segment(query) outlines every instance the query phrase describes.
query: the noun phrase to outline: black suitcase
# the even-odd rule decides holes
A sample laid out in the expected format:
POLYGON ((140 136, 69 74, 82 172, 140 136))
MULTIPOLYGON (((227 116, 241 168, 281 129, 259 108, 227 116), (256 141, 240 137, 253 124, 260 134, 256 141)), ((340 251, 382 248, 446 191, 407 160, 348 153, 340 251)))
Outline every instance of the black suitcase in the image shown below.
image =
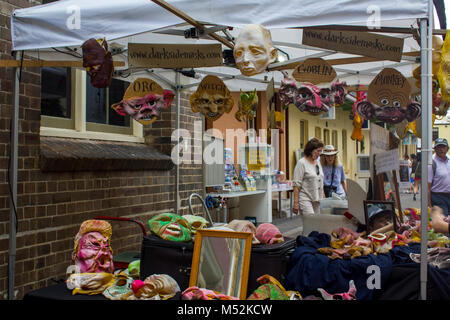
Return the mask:
POLYGON ((288 272, 288 266, 290 257, 294 251, 296 246, 295 238, 284 237, 284 242, 271 245, 266 245, 260 244, 252 246, 250 266, 247 290, 247 296, 248 296, 261 285, 256 280, 261 276, 267 274, 275 278, 284 286, 286 277, 288 272))
POLYGON ((154 235, 148 235, 143 237, 141 251, 140 274, 140 279, 143 280, 147 277, 153 274, 168 274, 177 282, 181 290, 183 291, 189 287, 189 280, 192 261, 194 243, 178 242, 165 240, 154 235))
MULTIPOLYGON (((182 291, 189 287, 189 280, 192 261, 194 243, 175 242, 162 239, 153 235, 144 236, 141 251, 140 274, 141 281, 153 274, 168 274, 176 280, 182 291)), ((289 238, 285 237, 285 241, 281 243, 270 245, 252 245, 247 291, 247 297, 260 286, 256 280, 261 276, 267 274, 273 276, 283 285, 286 278, 289 259, 296 246, 295 238, 289 238)))

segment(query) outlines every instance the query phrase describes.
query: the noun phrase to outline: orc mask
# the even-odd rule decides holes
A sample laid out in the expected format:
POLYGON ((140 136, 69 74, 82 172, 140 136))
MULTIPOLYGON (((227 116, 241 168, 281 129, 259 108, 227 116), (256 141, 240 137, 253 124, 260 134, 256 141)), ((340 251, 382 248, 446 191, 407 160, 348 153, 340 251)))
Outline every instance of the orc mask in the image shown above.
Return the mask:
POLYGON ((149 220, 150 231, 161 238, 167 240, 179 242, 188 242, 192 240, 191 228, 187 220, 181 216, 171 213, 161 213, 149 220))
POLYGON ((119 114, 123 116, 127 115, 127 114, 137 121, 145 125, 151 124, 153 122, 159 117, 161 112, 165 109, 169 108, 171 104, 174 97, 173 91, 165 90, 163 95, 153 94, 148 94, 142 97, 132 97, 112 105, 112 108, 119 114))
POLYGON ((94 87, 99 88, 103 88, 109 86, 111 82, 114 69, 112 57, 110 52, 108 52, 108 47, 107 43, 105 39, 100 39, 98 42, 95 38, 91 38, 82 44, 83 60, 83 66, 87 72, 90 77, 91 83, 94 87))
POLYGON ((92 273, 103 272, 112 273, 114 270, 112 251, 110 245, 111 233, 112 235, 111 226, 108 222, 100 220, 86 220, 80 227, 80 229, 75 238, 74 250, 72 254, 72 259, 77 267, 79 267, 80 273, 92 273))
POLYGON ((123 99, 119 102, 112 104, 111 107, 119 114, 123 116, 128 115, 137 121, 144 125, 148 125, 156 121, 162 111, 170 107, 174 97, 174 93, 169 90, 165 90, 158 84, 150 79, 144 78, 138 78, 128 88, 125 93, 123 99))

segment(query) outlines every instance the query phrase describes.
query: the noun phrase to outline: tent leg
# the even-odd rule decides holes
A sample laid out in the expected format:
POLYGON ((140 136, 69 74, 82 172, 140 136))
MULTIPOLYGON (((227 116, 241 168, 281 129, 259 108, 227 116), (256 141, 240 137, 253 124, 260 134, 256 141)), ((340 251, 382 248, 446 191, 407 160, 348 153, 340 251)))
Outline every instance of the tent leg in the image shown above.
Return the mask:
MULTIPOLYGON (((176 126, 177 132, 179 132, 180 126, 180 111, 181 93, 180 78, 180 74, 177 70, 175 74, 176 96, 176 126)), ((180 166, 179 164, 175 164, 176 168, 175 197, 175 214, 179 214, 179 210, 181 206, 180 192, 179 188, 180 174, 180 166)), ((177 142, 178 144, 179 142, 179 136, 177 142)))
MULTIPOLYGON (((421 19, 420 24, 421 56, 421 85, 422 107, 421 123, 422 125, 422 140, 421 151, 422 155, 421 168, 422 175, 421 176, 421 242, 420 283, 420 299, 426 300, 427 292, 427 267, 428 219, 428 165, 431 165, 432 125, 431 117, 432 105, 432 96, 431 92, 432 84, 432 68, 431 64, 432 60, 431 56, 432 40, 432 35, 431 31, 432 23, 432 19, 421 19)), ((433 12, 431 6, 431 14, 433 12)), ((428 1, 430 2, 432 6, 432 1, 428 1)))
MULTIPOLYGON (((10 159, 10 163, 8 175, 8 178, 10 190, 10 213, 9 236, 9 249, 8 272, 8 300, 14 300, 15 296, 15 273, 16 251, 16 237, 17 217, 16 213, 17 195, 18 165, 18 136, 19 104, 20 82, 20 68, 14 68, 13 97, 13 103, 11 115, 11 122, 10 159)), ((14 52, 15 60, 20 60, 24 52, 14 52)))

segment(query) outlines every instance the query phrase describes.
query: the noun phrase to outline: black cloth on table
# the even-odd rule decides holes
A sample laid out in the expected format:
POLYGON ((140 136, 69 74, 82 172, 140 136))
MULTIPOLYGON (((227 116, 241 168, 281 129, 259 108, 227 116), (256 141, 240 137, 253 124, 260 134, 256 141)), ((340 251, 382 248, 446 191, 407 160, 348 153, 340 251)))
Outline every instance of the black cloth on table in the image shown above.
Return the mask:
MULTIPOLYGON (((68 289, 65 282, 64 282, 28 292, 24 297, 23 300, 29 301, 56 300, 105 300, 109 301, 110 300, 101 294, 92 295, 78 294, 72 295, 72 290, 68 289)), ((177 293, 171 300, 181 300, 181 292, 177 292, 177 293)))
MULTIPOLYGON (((378 294, 378 298, 382 297, 386 298, 389 294, 389 287, 400 280, 391 277, 391 273, 394 276, 401 272, 400 266, 413 263, 408 254, 413 253, 420 253, 420 243, 414 243, 404 246, 395 246, 387 254, 369 255, 346 260, 340 259, 331 259, 327 256, 318 252, 317 248, 330 247, 331 235, 312 231, 308 237, 302 236, 297 237, 297 247, 291 257, 287 277, 285 282, 287 290, 298 290, 303 296, 318 295, 317 288, 322 288, 331 293, 338 293, 347 292, 349 288, 349 281, 353 279, 356 287, 358 300, 371 300, 376 290, 386 293, 382 295, 378 294), (375 284, 369 277, 374 277, 374 272, 367 268, 373 265, 379 266, 381 279, 379 288, 369 289, 368 284, 375 284)), ((428 278, 431 287, 438 287, 440 291, 434 294, 445 297, 450 291, 448 277, 450 272, 429 267, 430 272, 428 278), (446 281, 446 285, 439 285, 441 281, 446 281)), ((415 268, 421 268, 418 263, 415 268)), ((418 290, 420 285, 416 284, 418 290)))

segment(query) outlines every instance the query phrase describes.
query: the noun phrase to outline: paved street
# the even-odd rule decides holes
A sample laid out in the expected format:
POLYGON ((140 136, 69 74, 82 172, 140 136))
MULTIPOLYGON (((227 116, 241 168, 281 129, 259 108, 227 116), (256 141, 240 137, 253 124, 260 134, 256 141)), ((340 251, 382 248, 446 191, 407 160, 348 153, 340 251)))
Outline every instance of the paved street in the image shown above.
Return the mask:
MULTIPOLYGON (((287 218, 277 219, 272 222, 279 228, 279 229, 284 236, 291 237, 295 237, 301 234, 303 230, 302 221, 299 215, 292 218, 287 218)), ((413 199, 413 194, 400 193, 400 198, 402 209, 409 208, 420 208, 421 205, 420 200, 421 199, 420 194, 420 189, 415 201, 413 199)))

